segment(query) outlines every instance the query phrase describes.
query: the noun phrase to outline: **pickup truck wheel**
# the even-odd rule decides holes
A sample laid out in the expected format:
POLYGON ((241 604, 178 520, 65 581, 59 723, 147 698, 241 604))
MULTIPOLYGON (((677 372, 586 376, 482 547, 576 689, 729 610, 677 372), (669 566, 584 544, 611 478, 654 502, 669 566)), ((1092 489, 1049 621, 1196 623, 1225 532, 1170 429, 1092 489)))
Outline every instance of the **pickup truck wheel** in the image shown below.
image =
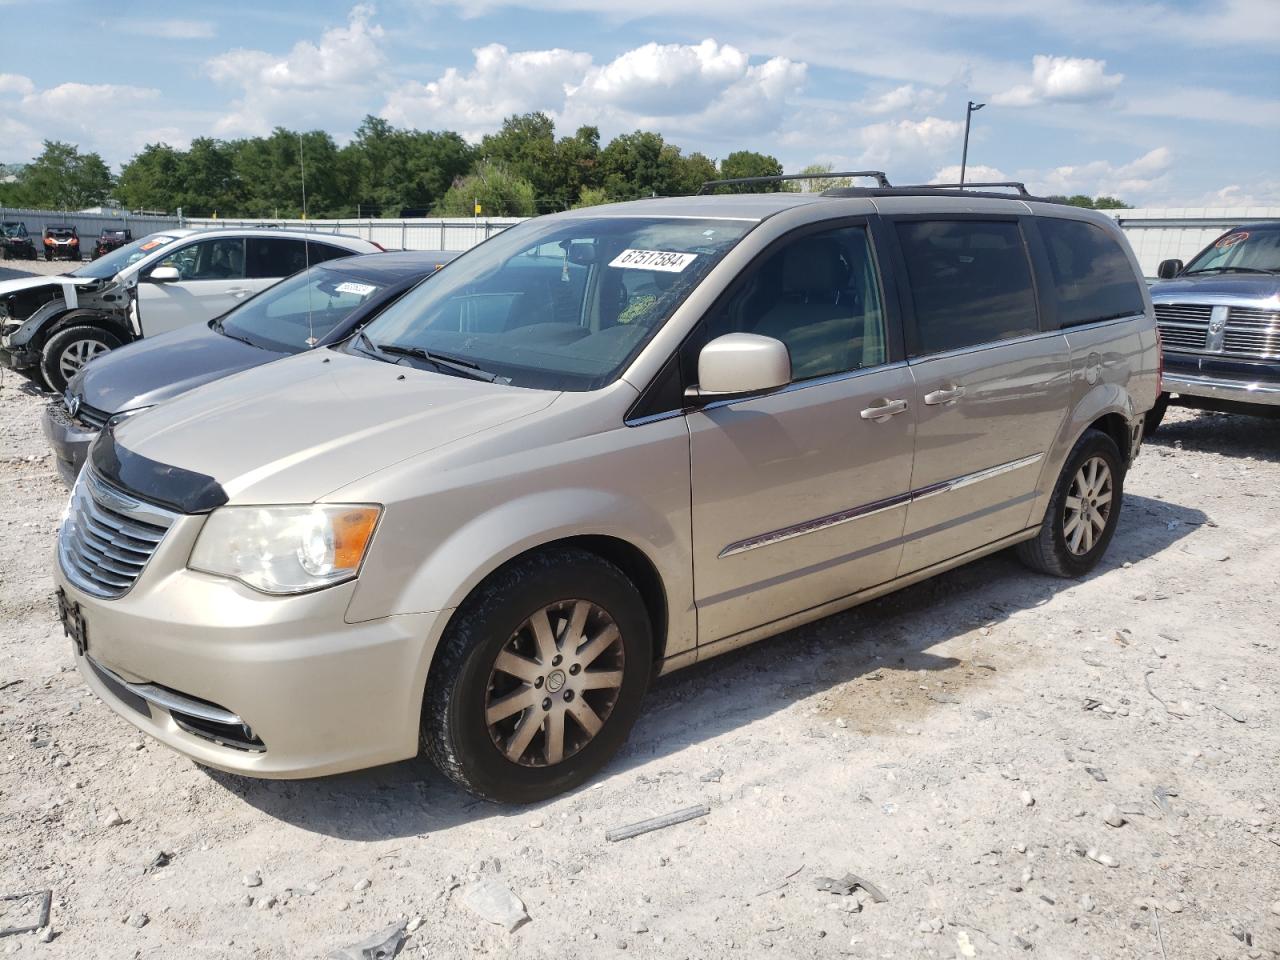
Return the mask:
POLYGON ((1020 559, 1033 570, 1060 577, 1080 577, 1092 570, 1106 551, 1119 519, 1123 492, 1123 469, 1118 447, 1110 436, 1092 428, 1085 432, 1066 459, 1037 536, 1018 545, 1017 552, 1020 559))
POLYGON ((457 611, 445 634, 428 678, 423 708, 421 741, 423 750, 446 776, 477 796, 496 801, 526 803, 556 795, 583 783, 609 760, 625 740, 638 715, 651 672, 653 638, 644 602, 635 587, 617 567, 590 553, 575 549, 551 549, 514 562, 483 583, 457 611))
POLYGON ((1144 437, 1152 436, 1157 432, 1166 414, 1169 403, 1169 393, 1161 393, 1152 408, 1144 416, 1144 437))
POLYGON ((46 341, 41 351, 40 373, 48 389, 61 394, 70 378, 92 359, 121 345, 120 339, 112 333, 94 325, 77 325, 57 332, 46 341))

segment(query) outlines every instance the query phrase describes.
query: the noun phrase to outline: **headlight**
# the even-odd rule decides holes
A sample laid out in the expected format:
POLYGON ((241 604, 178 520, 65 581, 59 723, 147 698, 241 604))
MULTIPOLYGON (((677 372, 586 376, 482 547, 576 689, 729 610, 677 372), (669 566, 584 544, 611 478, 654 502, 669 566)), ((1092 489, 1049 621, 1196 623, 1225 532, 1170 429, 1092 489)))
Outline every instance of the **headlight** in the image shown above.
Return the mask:
POLYGON ((205 522, 187 565, 190 569, 235 579, 254 589, 267 594, 293 594, 319 589, 356 577, 379 518, 381 507, 368 505, 315 504, 311 505, 223 507, 214 511, 205 522))

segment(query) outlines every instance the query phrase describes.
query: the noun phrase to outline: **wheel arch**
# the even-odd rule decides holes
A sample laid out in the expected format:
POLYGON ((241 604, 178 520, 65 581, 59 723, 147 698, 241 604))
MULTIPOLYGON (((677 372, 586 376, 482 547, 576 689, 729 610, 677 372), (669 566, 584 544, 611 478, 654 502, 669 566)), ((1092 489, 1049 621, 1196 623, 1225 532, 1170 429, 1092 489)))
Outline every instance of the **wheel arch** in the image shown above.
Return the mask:
POLYGON ((66 329, 77 326, 95 326, 105 329, 126 343, 133 339, 133 334, 119 319, 106 312, 88 309, 72 309, 48 321, 39 332, 42 343, 66 329))

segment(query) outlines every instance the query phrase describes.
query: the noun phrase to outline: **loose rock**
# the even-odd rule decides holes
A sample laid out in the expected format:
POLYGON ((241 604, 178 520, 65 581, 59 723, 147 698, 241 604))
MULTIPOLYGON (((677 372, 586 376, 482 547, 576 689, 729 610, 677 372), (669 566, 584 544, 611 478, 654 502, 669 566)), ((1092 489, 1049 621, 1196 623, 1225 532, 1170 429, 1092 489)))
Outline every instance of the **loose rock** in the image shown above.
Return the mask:
POLYGON ((1108 804, 1102 808, 1100 815, 1104 822, 1110 826, 1117 828, 1121 827, 1127 822, 1126 818, 1119 808, 1114 804, 1108 804))
POLYGON ((464 904, 486 921, 503 926, 511 933, 530 919, 523 903, 505 884, 496 879, 492 879, 474 884, 468 889, 463 898, 464 904))

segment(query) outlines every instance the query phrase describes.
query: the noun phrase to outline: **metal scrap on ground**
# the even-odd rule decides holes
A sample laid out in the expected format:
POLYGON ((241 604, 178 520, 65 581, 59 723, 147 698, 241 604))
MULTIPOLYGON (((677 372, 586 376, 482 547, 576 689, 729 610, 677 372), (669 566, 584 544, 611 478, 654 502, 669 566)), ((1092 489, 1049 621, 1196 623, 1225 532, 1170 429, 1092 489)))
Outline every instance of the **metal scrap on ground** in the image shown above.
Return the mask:
POLYGON ((851 873, 846 873, 843 877, 836 879, 825 877, 819 877, 815 879, 815 884, 819 890, 843 896, 849 896, 853 890, 860 887, 877 903, 884 903, 888 901, 887 897, 879 888, 862 878, 851 873))
POLYGON ((392 960, 398 953, 407 936, 406 930, 407 922, 403 920, 388 927, 366 939, 349 947, 336 949, 328 954, 326 960, 392 960))
POLYGON ((610 830, 606 832, 606 839, 612 843, 709 815, 710 807, 703 804, 610 830))
POLYGON ((0 895, 0 916, 8 916, 12 911, 16 913, 22 909, 22 901, 34 900, 35 914, 34 918, 28 922, 6 927, 0 929, 0 937, 37 931, 49 925, 52 897, 52 890, 47 890, 5 895, 0 895), (18 903, 17 909, 9 906, 13 903, 18 903))

